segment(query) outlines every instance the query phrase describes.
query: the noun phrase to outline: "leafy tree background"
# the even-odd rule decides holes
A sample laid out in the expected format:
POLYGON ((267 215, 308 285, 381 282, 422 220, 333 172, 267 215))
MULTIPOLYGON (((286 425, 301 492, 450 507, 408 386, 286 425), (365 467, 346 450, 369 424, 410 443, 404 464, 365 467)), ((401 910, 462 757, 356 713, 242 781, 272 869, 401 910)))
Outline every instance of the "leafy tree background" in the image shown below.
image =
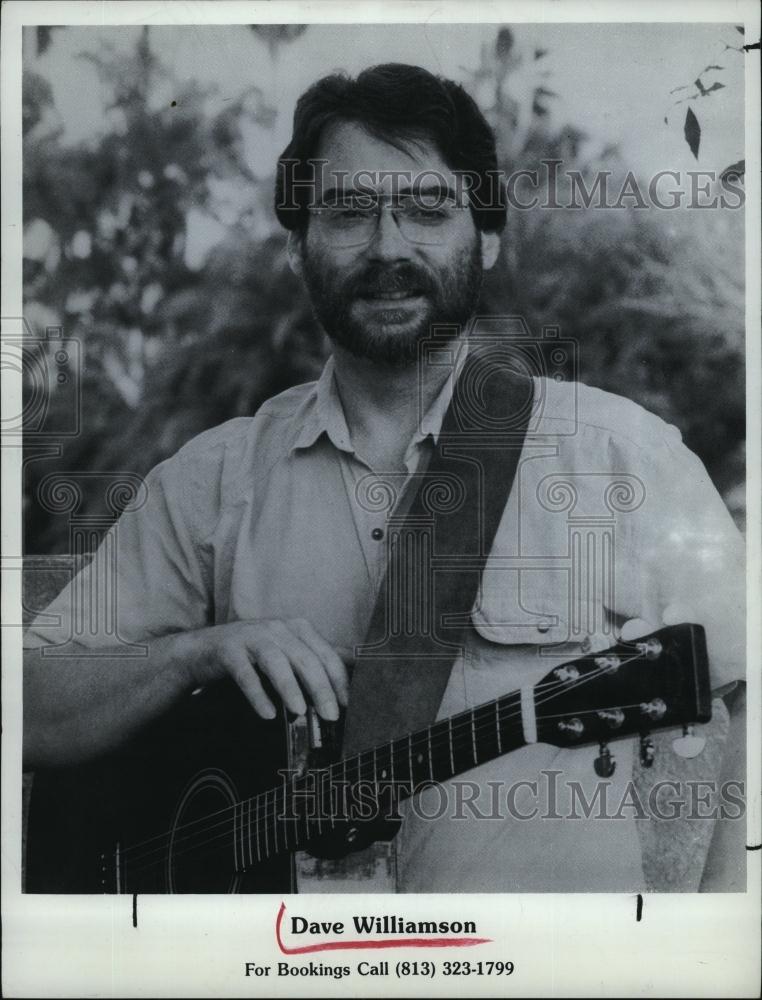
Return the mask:
MULTIPOLYGON (((328 350, 300 283, 290 272, 271 205, 274 175, 256 175, 247 162, 240 129, 245 120, 267 129, 275 120, 274 96, 252 86, 212 113, 203 87, 177 84, 173 100, 158 108, 150 98, 167 71, 146 27, 128 54, 107 46, 83 56, 93 62, 108 96, 108 128, 97 142, 64 145, 55 122, 55 95, 34 64, 65 28, 27 30, 23 100, 24 139, 25 315, 38 337, 50 322, 83 341, 83 432, 66 444, 60 458, 29 461, 24 476, 26 552, 63 552, 68 546, 68 520, 45 509, 36 496, 41 479, 53 470, 127 470, 143 474, 199 432, 234 416, 252 415, 269 396, 318 374, 328 350), (218 225, 223 236, 202 262, 187 259, 194 226, 218 225)), ((630 210, 512 211, 499 264, 486 278, 481 309, 488 314, 523 314, 534 333, 550 322, 580 343, 583 381, 630 397, 679 427, 688 445, 699 454, 739 523, 743 523, 744 352, 743 211, 630 210)), ((593 156, 579 127, 551 125, 553 51, 518 52, 512 30, 497 26, 467 84, 497 131, 502 167, 508 171, 538 167, 543 159, 555 158, 591 179, 598 168, 612 171, 611 189, 627 170, 615 145, 593 156), (514 84, 527 63, 536 64, 536 79, 529 91, 514 84)), ((307 25, 243 27, 276 64, 307 25)), ((97 512, 102 497, 86 496, 86 511, 97 512)))

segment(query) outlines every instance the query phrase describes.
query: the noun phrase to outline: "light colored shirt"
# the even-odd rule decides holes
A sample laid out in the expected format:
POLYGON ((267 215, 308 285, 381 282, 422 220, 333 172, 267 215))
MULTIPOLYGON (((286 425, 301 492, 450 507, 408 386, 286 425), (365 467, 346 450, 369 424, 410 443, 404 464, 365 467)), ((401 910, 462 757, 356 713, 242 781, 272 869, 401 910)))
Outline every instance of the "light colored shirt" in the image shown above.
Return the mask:
MULTIPOLYGON (((482 580, 463 656, 456 661, 438 716, 444 717, 539 680, 555 666, 588 649, 612 645, 621 622, 635 617, 660 625, 666 609, 677 606, 706 627, 715 687, 744 675, 744 600, 741 538, 699 459, 683 446, 679 431, 630 401, 593 388, 537 378, 532 419, 513 487, 482 580)), ((362 643, 386 562, 386 519, 406 476, 377 474, 355 453, 329 361, 319 381, 290 389, 266 403, 253 418, 237 418, 198 436, 148 475, 142 504, 121 517, 92 562, 29 628, 25 644, 65 643, 72 638, 91 647, 134 644, 170 633, 243 619, 306 618, 336 647, 351 648, 362 643)), ((632 809, 622 808, 617 819, 549 818, 548 785, 555 784, 556 812, 568 818, 571 781, 589 798, 595 793, 597 746, 563 750, 538 742, 460 776, 472 789, 450 783, 407 804, 398 844, 399 891, 635 891, 642 888, 641 854, 632 809), (462 802, 481 789, 473 809, 462 802)), ((453 388, 450 378, 421 421, 404 459, 409 474, 417 470, 438 431, 453 388)), ((612 745, 618 763, 606 793, 617 809, 632 774, 632 740, 612 745)))

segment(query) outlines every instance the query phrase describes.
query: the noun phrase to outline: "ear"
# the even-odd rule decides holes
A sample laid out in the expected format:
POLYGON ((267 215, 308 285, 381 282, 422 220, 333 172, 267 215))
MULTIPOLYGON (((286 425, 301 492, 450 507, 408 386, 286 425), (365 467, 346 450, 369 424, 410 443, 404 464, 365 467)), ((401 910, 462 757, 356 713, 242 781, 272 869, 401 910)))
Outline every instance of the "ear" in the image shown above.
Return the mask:
POLYGON ((289 265, 293 273, 299 277, 302 277, 303 267, 303 247, 301 235, 294 231, 290 231, 287 242, 287 254, 289 265))
POLYGON ((483 232, 480 234, 481 240, 481 249, 482 265, 484 270, 488 270, 493 267, 498 257, 500 250, 500 237, 498 233, 487 233, 483 232))

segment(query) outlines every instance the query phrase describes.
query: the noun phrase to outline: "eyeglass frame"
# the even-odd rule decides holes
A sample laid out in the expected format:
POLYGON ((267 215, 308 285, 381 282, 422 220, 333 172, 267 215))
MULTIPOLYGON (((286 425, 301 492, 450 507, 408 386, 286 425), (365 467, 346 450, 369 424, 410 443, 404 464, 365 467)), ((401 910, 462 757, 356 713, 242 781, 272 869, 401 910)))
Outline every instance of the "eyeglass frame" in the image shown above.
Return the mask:
MULTIPOLYGON (((368 238, 356 243, 346 244, 339 246, 334 245, 336 249, 353 249, 370 245, 378 232, 382 211, 389 210, 403 239, 412 246, 439 246, 441 242, 426 242, 413 240, 404 232, 396 213, 404 210, 402 205, 392 203, 397 199, 406 199, 407 204, 411 202, 421 205, 418 200, 427 192, 414 191, 392 194, 382 193, 365 189, 346 193, 332 189, 325 193, 332 195, 337 199, 333 204, 313 205, 307 206, 307 211, 318 218, 341 207, 340 198, 355 198, 361 203, 359 207, 364 210, 372 210, 375 217, 375 228, 368 238)), ((445 191, 440 191, 441 199, 434 204, 422 206, 433 209, 446 205, 457 210, 470 209, 470 202, 466 201, 459 203, 456 193, 449 188, 445 191)), ((452 220, 442 220, 446 224, 452 220)))

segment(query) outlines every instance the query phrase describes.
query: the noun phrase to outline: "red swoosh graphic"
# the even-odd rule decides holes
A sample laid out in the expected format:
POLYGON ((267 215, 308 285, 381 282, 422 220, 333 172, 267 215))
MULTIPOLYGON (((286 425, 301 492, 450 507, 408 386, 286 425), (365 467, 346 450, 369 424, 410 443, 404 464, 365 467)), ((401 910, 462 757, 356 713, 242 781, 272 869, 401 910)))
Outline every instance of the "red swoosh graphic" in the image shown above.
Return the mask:
POLYGON ((437 947, 460 947, 471 946, 489 942, 493 939, 470 937, 414 938, 399 938, 370 941, 357 940, 328 942, 297 947, 287 947, 283 942, 281 935, 281 927, 286 908, 282 901, 276 921, 276 940, 281 953, 288 955, 294 955, 312 953, 325 951, 363 949, 380 949, 410 947, 424 948, 437 947))

